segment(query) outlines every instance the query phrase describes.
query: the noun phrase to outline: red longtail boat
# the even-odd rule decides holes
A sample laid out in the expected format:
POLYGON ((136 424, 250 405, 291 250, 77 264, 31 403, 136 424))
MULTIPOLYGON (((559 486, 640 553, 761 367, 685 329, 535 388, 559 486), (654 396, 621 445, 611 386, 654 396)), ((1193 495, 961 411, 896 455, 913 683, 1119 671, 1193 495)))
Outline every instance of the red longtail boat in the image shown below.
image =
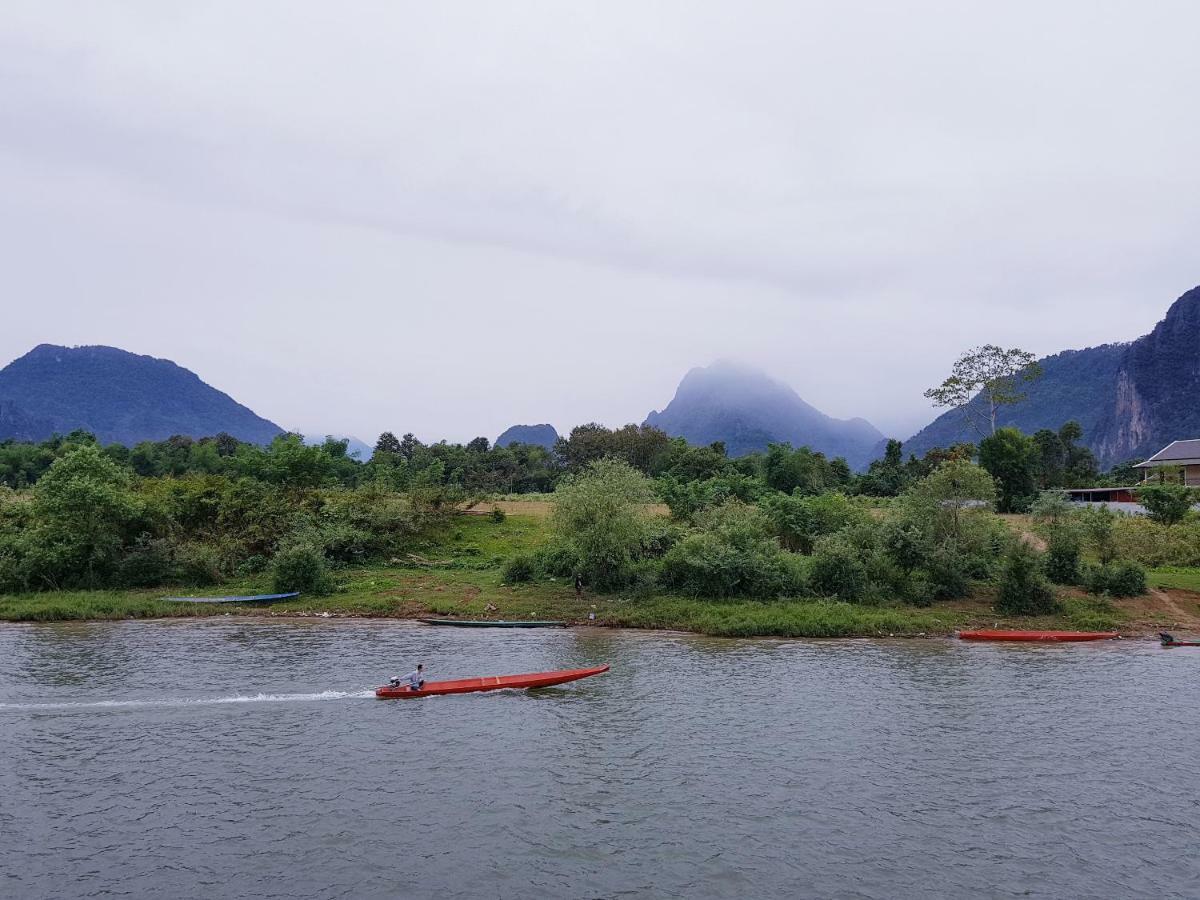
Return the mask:
POLYGON ((1049 642, 1077 642, 1115 639, 1119 637, 1118 632, 1033 631, 1029 630, 972 630, 960 631, 957 635, 963 640, 986 641, 1049 642))
POLYGON ((375 697, 383 699, 413 699, 426 696, 510 689, 539 688, 556 685, 600 674, 609 670, 609 664, 589 668, 508 675, 479 677, 456 680, 426 682, 420 690, 413 691, 408 685, 378 687, 375 697))

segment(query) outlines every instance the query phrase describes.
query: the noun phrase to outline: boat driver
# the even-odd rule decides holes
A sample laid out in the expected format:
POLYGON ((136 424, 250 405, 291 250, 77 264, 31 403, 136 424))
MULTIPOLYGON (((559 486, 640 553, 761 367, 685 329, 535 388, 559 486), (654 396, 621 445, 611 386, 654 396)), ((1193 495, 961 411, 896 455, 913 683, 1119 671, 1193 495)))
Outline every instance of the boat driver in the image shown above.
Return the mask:
POLYGON ((388 684, 393 687, 398 687, 402 684, 407 683, 411 691, 418 691, 422 689, 425 683, 425 676, 423 668, 423 664, 419 663, 415 670, 401 677, 393 677, 388 684))

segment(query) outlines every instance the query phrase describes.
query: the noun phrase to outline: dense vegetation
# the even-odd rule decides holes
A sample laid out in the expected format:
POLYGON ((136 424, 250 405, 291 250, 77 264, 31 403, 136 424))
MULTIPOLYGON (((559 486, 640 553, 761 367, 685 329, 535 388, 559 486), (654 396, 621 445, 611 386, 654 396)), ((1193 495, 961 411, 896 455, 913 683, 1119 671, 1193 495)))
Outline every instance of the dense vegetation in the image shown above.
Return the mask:
POLYGON ((588 590, 658 602, 668 596, 709 604, 736 599, 775 602, 825 598, 862 607, 926 606, 982 593, 1007 615, 1047 615, 1060 609, 1059 584, 1113 597, 1145 591, 1145 566, 1200 564, 1200 525, 1190 511, 1191 491, 1166 484, 1151 502, 1151 518, 1072 508, 1057 489, 1101 479, 1075 424, 1029 436, 1002 427, 975 446, 964 444, 906 459, 897 441, 862 475, 816 451, 775 443, 764 453, 729 459, 721 443, 697 447, 649 426, 580 426, 550 448, 520 444, 494 448, 482 437, 464 444, 424 444, 411 435, 381 434, 370 462, 349 457, 344 440, 307 447, 297 435, 282 435, 265 448, 224 436, 103 447, 82 431, 37 444, 4 442, 0 452, 0 593, 245 582, 319 595, 337 591, 347 569, 367 563, 396 567, 428 564, 417 552, 465 506, 503 494, 553 494, 554 512, 545 540, 527 549, 513 548, 497 564, 510 584, 538 585, 581 576, 588 590), (1031 508, 1037 538, 1021 535, 994 513, 1031 508), (670 516, 653 514, 655 503, 665 503, 670 516))

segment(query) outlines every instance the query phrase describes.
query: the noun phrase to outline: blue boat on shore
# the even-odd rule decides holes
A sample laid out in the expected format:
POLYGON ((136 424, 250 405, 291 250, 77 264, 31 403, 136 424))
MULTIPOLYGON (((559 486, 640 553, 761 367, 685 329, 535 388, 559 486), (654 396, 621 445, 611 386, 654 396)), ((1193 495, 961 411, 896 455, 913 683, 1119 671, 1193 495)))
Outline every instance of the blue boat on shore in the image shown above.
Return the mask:
POLYGON ((290 592, 288 593, 268 594, 237 596, 209 597, 169 597, 164 599, 171 602, 207 604, 269 604, 299 598, 299 592, 290 592))
POLYGON ((510 620, 462 620, 443 618, 420 618, 417 620, 424 624, 436 626, 482 628, 488 627, 495 628, 526 628, 565 627, 567 623, 562 621, 510 620))

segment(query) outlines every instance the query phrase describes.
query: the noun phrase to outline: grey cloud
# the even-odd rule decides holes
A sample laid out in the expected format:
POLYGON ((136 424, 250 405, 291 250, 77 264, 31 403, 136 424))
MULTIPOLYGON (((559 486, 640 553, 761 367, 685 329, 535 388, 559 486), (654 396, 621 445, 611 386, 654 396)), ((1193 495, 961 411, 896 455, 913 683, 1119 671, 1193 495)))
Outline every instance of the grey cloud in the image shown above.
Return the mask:
MULTIPOLYGON (((661 404, 684 369, 729 354, 766 367, 834 416, 862 415, 899 434, 930 416, 919 394, 963 346, 993 339, 1044 351, 1136 336, 1196 280, 1200 124, 1191 113, 1200 72, 1189 37, 1200 18, 1191 4, 1015 4, 999 9, 933 4, 509 4, 456 8, 416 4, 209 4, 17 5, 0 28, 0 190, 15 200, 0 215, 0 233, 27 251, 10 270, 11 287, 40 297, 0 338, 0 356, 15 357, 65 321, 82 340, 97 327, 84 303, 108 302, 128 315, 101 328, 145 353, 178 339, 162 331, 160 304, 178 303, 180 271, 216 292, 191 298, 233 311, 286 304, 288 317, 318 329, 333 357, 357 354, 352 328, 320 325, 329 293, 354 292, 353 309, 427 344, 451 326, 473 343, 462 357, 390 362, 407 384, 424 378, 425 396, 399 401, 356 371, 326 375, 354 404, 315 393, 307 407, 261 378, 246 385, 261 411, 309 429, 373 433, 408 415, 429 436, 496 431, 515 420, 637 419, 661 404), (85 298, 46 268, 71 257, 91 261, 85 298), (471 387, 501 371, 522 387, 502 403, 480 401, 471 387), (488 337, 523 344, 521 360, 487 348, 488 337), (571 389, 531 377, 540 364, 571 389), (155 260, 137 252, 138 243, 157 246, 155 260)), ((202 375, 207 361, 228 368, 226 326, 197 324, 187 348, 202 375)), ((292 362, 264 331, 256 371, 292 362)), ((246 314, 245 329, 265 329, 271 317, 246 314)))

